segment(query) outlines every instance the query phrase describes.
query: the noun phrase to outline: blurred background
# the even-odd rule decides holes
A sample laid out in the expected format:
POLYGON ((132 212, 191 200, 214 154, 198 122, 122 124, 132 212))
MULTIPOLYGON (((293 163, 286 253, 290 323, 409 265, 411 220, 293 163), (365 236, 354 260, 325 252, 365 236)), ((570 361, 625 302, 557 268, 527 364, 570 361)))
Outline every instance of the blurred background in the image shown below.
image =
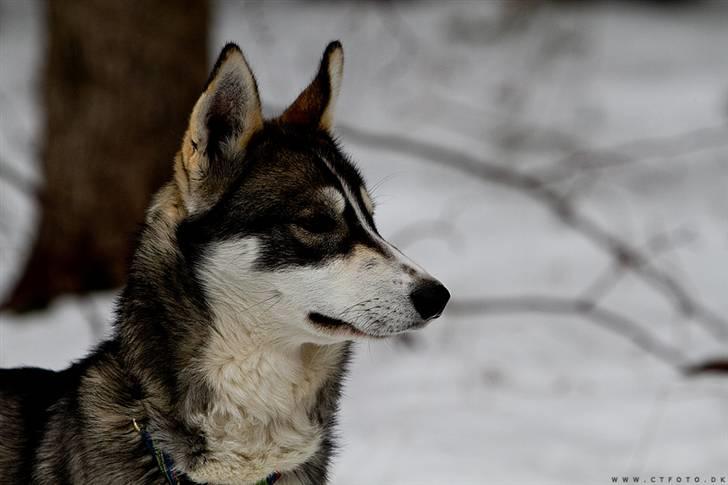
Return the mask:
POLYGON ((360 166, 378 203, 379 230, 448 285, 454 297, 443 318, 408 338, 359 346, 342 405, 340 455, 335 462, 333 484, 606 484, 622 477, 698 477, 705 483, 727 476, 728 431, 728 229, 728 1, 619 2, 519 1, 390 2, 48 1, 1 0, 0 5, 0 335, 0 365, 64 368, 109 334, 114 295, 123 284, 131 246, 150 196, 167 178, 190 111, 219 49, 229 40, 239 43, 255 71, 266 111, 272 115, 292 100, 313 76, 326 42, 341 38, 346 53, 345 77, 338 107, 337 135, 360 166))

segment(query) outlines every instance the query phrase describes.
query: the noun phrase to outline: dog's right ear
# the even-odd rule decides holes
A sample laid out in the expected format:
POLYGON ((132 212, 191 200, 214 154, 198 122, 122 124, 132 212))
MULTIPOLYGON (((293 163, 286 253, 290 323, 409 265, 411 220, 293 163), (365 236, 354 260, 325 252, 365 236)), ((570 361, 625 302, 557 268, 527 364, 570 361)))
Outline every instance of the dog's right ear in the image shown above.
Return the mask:
POLYGON ((252 135, 262 128, 263 120, 259 96, 254 76, 238 46, 231 43, 224 47, 212 71, 204 91, 194 106, 180 152, 175 163, 175 180, 188 213, 193 214, 211 207, 222 194, 229 183, 240 170, 239 161, 252 135))

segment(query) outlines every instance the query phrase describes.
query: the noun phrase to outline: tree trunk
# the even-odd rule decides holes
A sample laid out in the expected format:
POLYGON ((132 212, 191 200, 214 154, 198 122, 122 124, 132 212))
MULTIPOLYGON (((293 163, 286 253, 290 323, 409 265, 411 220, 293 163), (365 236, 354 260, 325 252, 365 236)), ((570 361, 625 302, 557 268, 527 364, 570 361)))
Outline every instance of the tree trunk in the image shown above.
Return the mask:
POLYGON ((136 230, 143 219, 145 209, 153 192, 171 177, 173 156, 178 148, 191 109, 204 84, 207 68, 207 40, 209 8, 206 0, 183 1, 171 0, 119 1, 106 0, 50 0, 47 5, 47 58, 42 89, 46 109, 45 136, 42 153, 45 184, 39 194, 41 213, 40 227, 23 275, 4 306, 19 311, 43 307, 59 294, 80 293, 119 287, 123 284, 136 230))

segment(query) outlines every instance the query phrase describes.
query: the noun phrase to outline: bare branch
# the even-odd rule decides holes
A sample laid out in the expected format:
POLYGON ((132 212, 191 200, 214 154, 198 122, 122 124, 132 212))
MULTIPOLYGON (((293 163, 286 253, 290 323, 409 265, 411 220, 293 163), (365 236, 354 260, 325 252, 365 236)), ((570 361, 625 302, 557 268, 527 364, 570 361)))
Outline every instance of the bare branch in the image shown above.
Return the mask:
POLYGON ((724 125, 705 127, 674 135, 634 140, 608 148, 592 150, 588 149, 576 150, 553 165, 534 174, 547 183, 554 183, 569 179, 584 172, 625 166, 656 159, 675 158, 707 150, 728 147, 728 126, 724 125))
POLYGON ((717 359, 713 360, 707 360, 703 362, 685 367, 685 371, 688 376, 695 376, 705 374, 728 374, 728 359, 717 359))
MULTIPOLYGON (((629 268, 624 266, 620 261, 613 261, 609 268, 595 278, 594 282, 588 286, 582 294, 581 298, 597 301, 601 300, 604 296, 607 293, 617 285, 629 268)), ((669 233, 662 233, 655 235, 650 238, 645 246, 645 250, 654 258, 654 256, 674 249, 681 245, 694 240, 694 234, 684 229, 680 229, 669 233)))
POLYGON ((575 298, 566 298, 555 296, 527 295, 525 296, 494 298, 482 298, 452 302, 448 310, 449 314, 491 316, 495 315, 536 313, 577 317, 585 318, 611 332, 616 333, 625 338, 646 352, 672 367, 680 370, 686 364, 687 359, 680 350, 658 340, 628 317, 601 306, 592 301, 575 298))

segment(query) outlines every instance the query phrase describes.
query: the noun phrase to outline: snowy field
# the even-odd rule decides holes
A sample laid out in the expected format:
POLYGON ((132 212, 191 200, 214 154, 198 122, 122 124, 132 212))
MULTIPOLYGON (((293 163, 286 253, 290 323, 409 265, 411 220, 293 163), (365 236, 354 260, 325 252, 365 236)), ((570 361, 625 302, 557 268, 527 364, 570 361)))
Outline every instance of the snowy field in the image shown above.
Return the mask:
MULTIPOLYGON (((367 133, 402 136, 526 174, 560 174, 547 185, 600 227, 639 249, 661 241, 649 264, 678 283, 704 308, 728 320, 728 4, 716 2, 681 8, 610 6, 543 8, 526 17, 503 21, 494 1, 430 3, 317 3, 217 4, 210 47, 212 58, 226 40, 239 42, 255 70, 264 102, 272 111, 291 100, 314 74, 314 67, 327 41, 340 38, 346 54, 345 78, 338 109, 342 141, 374 188, 380 230, 445 283, 454 295, 450 313, 409 340, 359 346, 348 384, 341 417, 342 448, 334 468, 334 484, 608 484, 613 476, 671 476, 728 477, 728 378, 687 378, 608 326, 599 326, 587 315, 519 311, 474 314, 467 301, 528 295, 569 299, 581 294, 613 263, 606 253, 522 190, 469 175, 444 158, 433 164, 361 135, 367 133)), ((42 56, 41 5, 7 0, 0 7, 0 159, 30 177, 35 176, 39 115, 34 89, 42 56)), ((0 365, 67 366, 107 333, 113 294, 62 298, 46 312, 20 317, 0 313, 0 365)), ((631 272, 600 296, 599 304, 629 318, 657 340, 679 351, 683 363, 728 354, 728 345, 676 310, 672 299, 631 272)), ((34 208, 11 187, 0 184, 1 248, 0 291, 8 291, 32 238, 34 208)))

